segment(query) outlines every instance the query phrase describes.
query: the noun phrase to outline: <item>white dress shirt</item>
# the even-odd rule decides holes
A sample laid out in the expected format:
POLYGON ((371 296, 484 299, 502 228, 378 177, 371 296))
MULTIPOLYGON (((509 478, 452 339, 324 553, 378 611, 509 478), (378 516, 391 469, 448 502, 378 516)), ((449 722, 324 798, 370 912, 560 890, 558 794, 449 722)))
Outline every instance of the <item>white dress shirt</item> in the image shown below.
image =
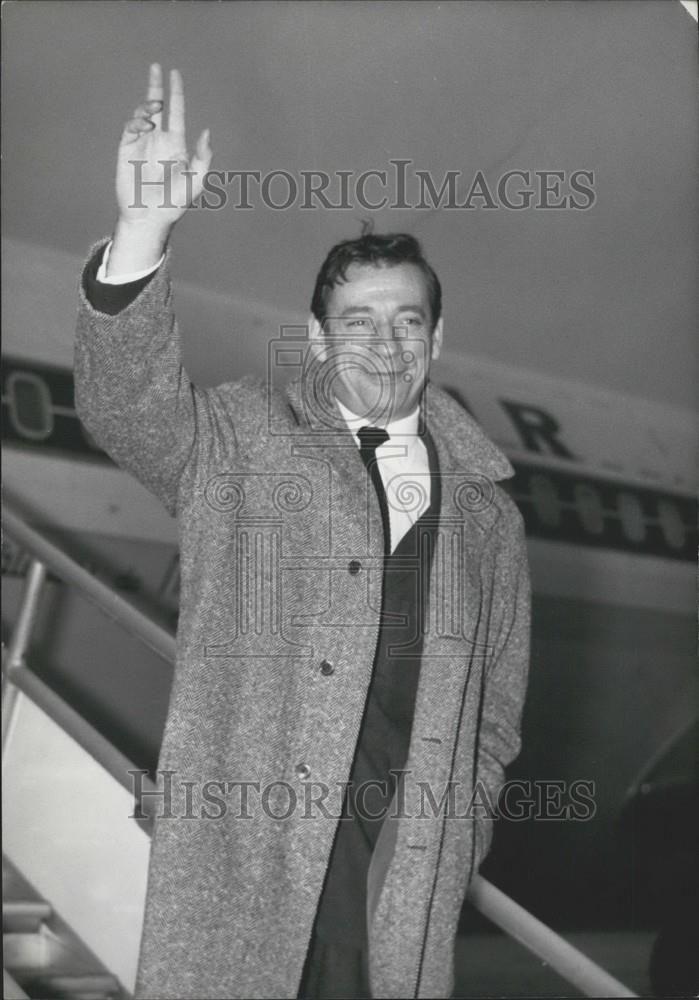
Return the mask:
MULTIPOLYGON (((429 506, 431 498, 431 486, 428 454, 424 441, 418 434, 419 405, 412 413, 405 417, 389 422, 385 429, 390 436, 390 440, 376 449, 378 467, 386 493, 391 537, 391 552, 395 550, 400 541, 429 506)), ((107 276, 106 269, 111 248, 111 241, 106 247, 97 275, 97 280, 107 284, 123 284, 144 278, 158 269, 164 259, 164 254, 153 267, 139 271, 107 276)), ((338 400, 337 404, 358 447, 361 445, 356 431, 367 424, 366 418, 358 417, 338 400)))
POLYGON ((106 284, 112 284, 116 285, 129 283, 144 278, 157 270, 163 262, 165 255, 163 254, 157 264, 145 269, 139 271, 123 273, 116 275, 107 276, 106 271, 112 245, 111 240, 105 248, 101 262, 96 275, 96 279, 100 282, 106 284))
MULTIPOLYGON (((431 501, 431 485, 428 453, 423 438, 418 435, 419 419, 419 405, 412 413, 405 417, 390 422, 384 427, 391 439, 376 449, 378 467, 386 493, 391 537, 391 552, 395 551, 399 542, 426 510, 431 501)), ((337 405, 359 448, 360 442, 356 432, 369 423, 365 418, 358 417, 337 399, 337 405)))

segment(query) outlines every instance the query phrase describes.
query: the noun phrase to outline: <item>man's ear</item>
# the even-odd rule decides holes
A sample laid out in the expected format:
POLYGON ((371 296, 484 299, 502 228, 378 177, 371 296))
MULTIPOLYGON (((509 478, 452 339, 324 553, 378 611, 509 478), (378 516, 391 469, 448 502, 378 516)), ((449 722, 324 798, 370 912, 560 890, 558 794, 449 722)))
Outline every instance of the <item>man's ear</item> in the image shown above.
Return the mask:
POLYGON ((437 360, 441 352, 443 340, 443 318, 440 318, 434 328, 431 338, 431 360, 437 360))
POLYGON ((313 341, 323 339, 323 333, 321 325, 313 313, 310 313, 307 325, 309 340, 313 341))
POLYGON ((324 337, 321 325, 313 313, 310 313, 307 323, 310 358, 318 358, 322 353, 324 346, 324 337))
POLYGON ((323 329, 312 312, 308 318, 306 328, 308 331, 308 349, 309 353, 308 358, 309 361, 322 360, 323 354, 325 347, 325 339, 323 335, 323 329))

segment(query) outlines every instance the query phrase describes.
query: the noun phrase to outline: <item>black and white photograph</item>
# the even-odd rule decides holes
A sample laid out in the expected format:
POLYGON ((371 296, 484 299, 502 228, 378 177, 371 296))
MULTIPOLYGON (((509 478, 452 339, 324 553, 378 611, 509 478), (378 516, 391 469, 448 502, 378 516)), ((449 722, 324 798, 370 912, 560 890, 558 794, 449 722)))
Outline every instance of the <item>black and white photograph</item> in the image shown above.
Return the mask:
POLYGON ((697 671, 697 489, 699 481, 698 37, 696 0, 8 0, 2 14, 2 755, 3 996, 12 1000, 369 1000, 379 998, 699 997, 699 675, 697 671))

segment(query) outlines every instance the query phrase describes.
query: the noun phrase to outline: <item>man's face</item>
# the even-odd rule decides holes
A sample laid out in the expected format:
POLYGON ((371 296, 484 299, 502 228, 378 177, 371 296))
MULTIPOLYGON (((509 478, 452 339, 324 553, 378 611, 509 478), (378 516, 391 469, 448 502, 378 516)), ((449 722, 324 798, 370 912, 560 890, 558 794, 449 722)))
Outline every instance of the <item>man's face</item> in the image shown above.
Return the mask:
POLYGON ((391 266, 351 265, 346 272, 347 280, 333 287, 328 303, 322 331, 316 321, 312 323, 317 358, 322 360, 326 393, 330 389, 336 398, 356 414, 374 423, 397 419, 409 414, 416 408, 429 373, 430 362, 438 357, 442 341, 442 319, 433 329, 426 280, 418 267, 408 263, 391 266))

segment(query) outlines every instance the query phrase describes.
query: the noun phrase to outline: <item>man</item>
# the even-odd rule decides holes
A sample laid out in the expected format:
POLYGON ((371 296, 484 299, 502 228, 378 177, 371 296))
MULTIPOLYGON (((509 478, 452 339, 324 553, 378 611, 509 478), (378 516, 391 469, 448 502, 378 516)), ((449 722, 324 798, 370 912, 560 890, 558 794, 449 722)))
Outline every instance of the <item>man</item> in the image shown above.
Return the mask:
POLYGON ((528 662, 529 586, 521 516, 496 482, 513 474, 509 463, 460 406, 427 381, 443 339, 440 283, 412 236, 367 234, 332 248, 317 278, 301 377, 282 392, 251 377, 206 390, 193 385, 182 368, 177 327, 171 311, 168 240, 172 227, 200 192, 212 156, 206 131, 187 161, 181 78, 171 72, 168 128, 164 130, 161 67, 152 66, 148 95, 122 135, 117 172, 118 219, 112 242, 98 246, 83 275, 75 361, 77 408, 87 428, 116 461, 139 478, 179 519, 182 581, 177 663, 159 766, 191 790, 186 810, 169 802, 155 823, 137 993, 141 997, 448 997, 453 987, 453 950, 459 912, 467 887, 490 845, 492 811, 506 766, 517 753, 528 662), (162 208, 162 187, 145 187, 135 201, 131 160, 144 161, 143 180, 162 180, 161 160, 174 161, 171 208, 162 208))

